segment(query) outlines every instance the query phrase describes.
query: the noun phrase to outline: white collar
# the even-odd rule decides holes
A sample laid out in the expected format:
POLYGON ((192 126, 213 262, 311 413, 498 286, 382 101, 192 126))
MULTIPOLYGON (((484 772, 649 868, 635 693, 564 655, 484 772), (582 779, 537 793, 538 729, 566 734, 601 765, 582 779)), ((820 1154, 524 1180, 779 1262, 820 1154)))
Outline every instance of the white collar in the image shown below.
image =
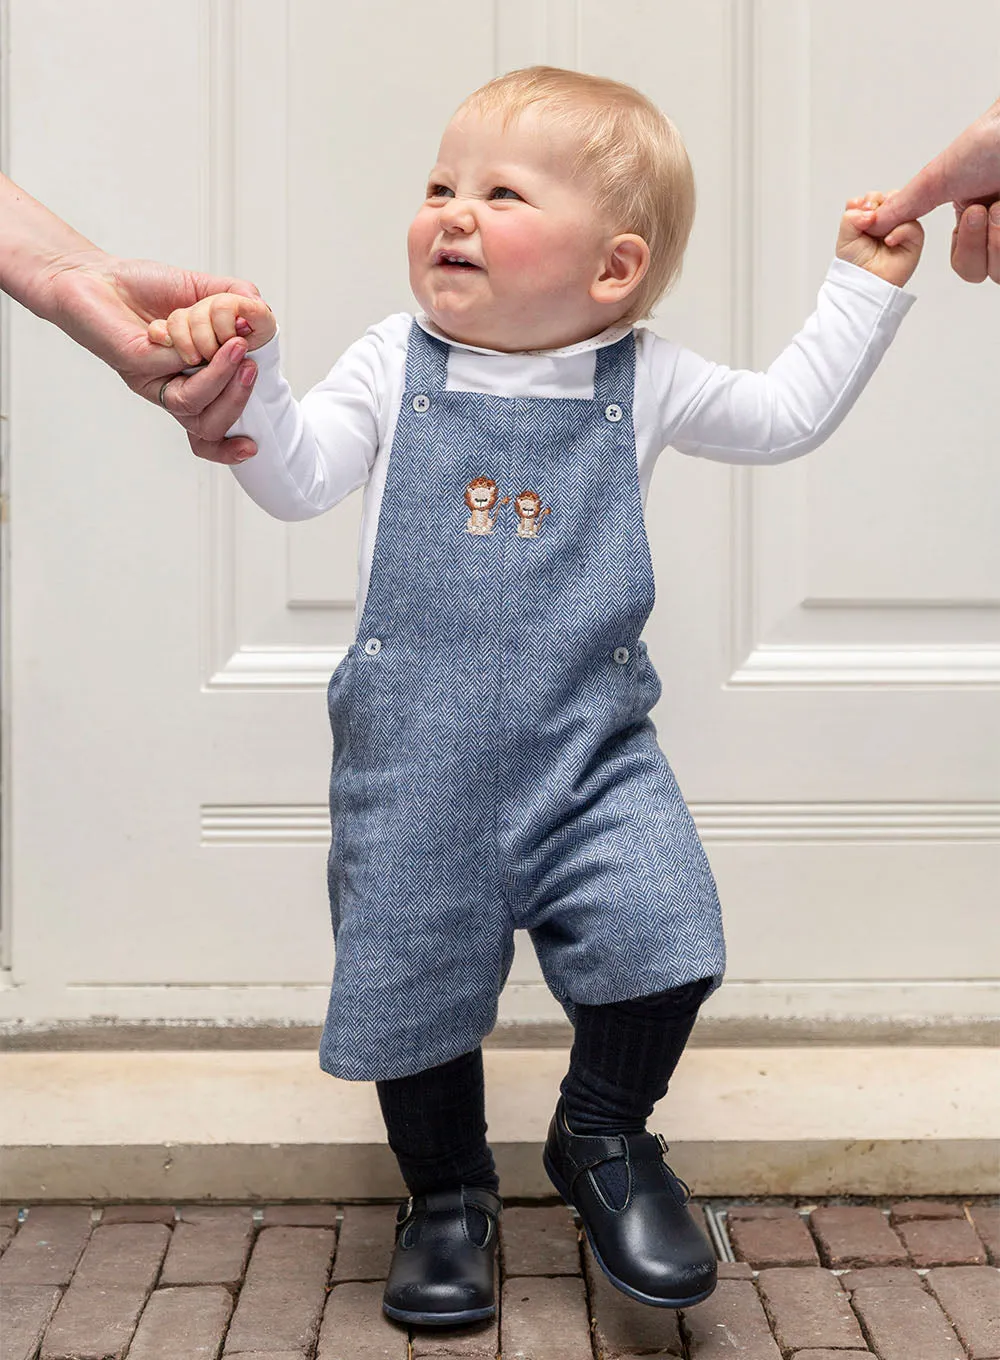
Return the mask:
POLYGON ((614 324, 596 335, 578 343, 554 349, 516 351, 501 351, 459 342, 446 334, 422 311, 414 315, 417 322, 425 332, 453 346, 483 354, 510 357, 528 355, 538 357, 567 357, 615 343, 633 329, 632 324, 614 324))

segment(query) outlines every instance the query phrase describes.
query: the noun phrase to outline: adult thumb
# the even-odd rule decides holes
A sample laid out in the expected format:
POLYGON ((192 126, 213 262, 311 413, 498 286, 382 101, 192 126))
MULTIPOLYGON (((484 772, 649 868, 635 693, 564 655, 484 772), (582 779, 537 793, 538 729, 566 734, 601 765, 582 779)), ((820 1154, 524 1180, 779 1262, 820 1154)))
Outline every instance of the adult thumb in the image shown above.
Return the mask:
POLYGON ((252 283, 245 280, 220 277, 192 271, 190 276, 195 285, 199 299, 220 293, 232 293, 251 298, 262 299, 259 289, 252 283))

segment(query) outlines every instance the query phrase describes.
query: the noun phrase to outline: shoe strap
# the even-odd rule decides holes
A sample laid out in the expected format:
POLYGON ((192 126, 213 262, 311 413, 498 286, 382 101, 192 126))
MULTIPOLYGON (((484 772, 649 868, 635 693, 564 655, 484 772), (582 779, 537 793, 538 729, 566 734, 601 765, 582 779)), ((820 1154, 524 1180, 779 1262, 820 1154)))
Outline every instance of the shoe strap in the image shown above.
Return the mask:
POLYGON ((648 1131, 630 1141, 630 1158, 635 1164, 646 1163, 654 1164, 661 1162, 671 1182, 682 1188, 684 1195, 683 1203, 687 1203, 691 1197, 690 1187, 676 1174, 666 1161, 666 1154, 669 1150, 669 1146, 662 1134, 658 1132, 648 1131))
POLYGON ((432 1213, 454 1213, 470 1204, 481 1209, 495 1219, 502 1208, 502 1198, 485 1187, 465 1185, 410 1196, 397 1212, 397 1225, 401 1227, 415 1212, 432 1213))
POLYGON ((570 1168, 569 1184, 572 1184, 580 1173, 608 1160, 624 1157, 635 1163, 661 1163, 671 1179, 682 1187, 685 1194, 685 1203, 691 1199, 690 1187, 667 1164, 665 1155, 669 1146, 661 1133, 649 1131, 636 1135, 594 1135, 573 1133, 562 1117, 564 1157, 570 1168))
POLYGON ((624 1135, 598 1135, 569 1133, 568 1138, 564 1144, 564 1155, 570 1171, 570 1186, 579 1174, 606 1161, 627 1156, 627 1143, 624 1135))
POLYGON ((471 1204, 495 1218, 500 1212, 502 1208, 502 1198, 487 1187, 475 1186, 463 1186, 464 1200, 467 1205, 471 1204))

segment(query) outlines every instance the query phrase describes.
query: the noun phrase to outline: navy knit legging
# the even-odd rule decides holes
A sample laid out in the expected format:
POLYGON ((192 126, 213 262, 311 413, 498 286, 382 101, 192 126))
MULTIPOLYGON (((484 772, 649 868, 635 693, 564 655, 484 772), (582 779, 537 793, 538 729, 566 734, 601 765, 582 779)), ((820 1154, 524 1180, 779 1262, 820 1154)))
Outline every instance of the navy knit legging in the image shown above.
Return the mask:
MULTIPOLYGON (((687 1042, 712 979, 707 978, 637 999, 593 1006, 577 1003, 574 1036, 568 1072, 561 1083, 568 1125, 576 1133, 615 1133, 642 1132, 656 1102, 661 1099, 687 1042)), ((417 1074, 375 1082, 389 1142, 411 1195, 460 1184, 481 1185, 498 1192, 499 1180, 486 1132, 482 1045, 476 1049, 417 1074)))

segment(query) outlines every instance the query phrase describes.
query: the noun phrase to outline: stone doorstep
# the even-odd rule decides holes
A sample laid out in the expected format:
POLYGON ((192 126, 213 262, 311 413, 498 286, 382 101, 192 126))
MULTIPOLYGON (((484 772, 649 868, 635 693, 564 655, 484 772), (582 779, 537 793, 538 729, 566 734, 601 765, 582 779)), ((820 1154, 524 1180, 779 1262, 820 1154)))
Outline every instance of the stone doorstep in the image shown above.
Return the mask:
MULTIPOLYGON (((4 1169, 0 1194, 9 1199, 363 1199, 396 1197, 404 1188, 385 1136, 373 1083, 339 1081, 320 1072, 315 1052, 125 1052, 25 1052, 0 1054, 0 1085, 8 1094, 0 1114, 4 1169)), ((1000 1054, 987 1048, 771 1048, 761 1049, 690 1049, 648 1124, 669 1138, 669 1162, 699 1195, 987 1195, 1000 1188, 995 1122, 987 1093, 1000 1087, 1000 1054)), ((554 1195, 539 1157, 569 1050, 488 1048, 484 1049, 489 1134, 506 1194, 531 1199, 554 1195)))

